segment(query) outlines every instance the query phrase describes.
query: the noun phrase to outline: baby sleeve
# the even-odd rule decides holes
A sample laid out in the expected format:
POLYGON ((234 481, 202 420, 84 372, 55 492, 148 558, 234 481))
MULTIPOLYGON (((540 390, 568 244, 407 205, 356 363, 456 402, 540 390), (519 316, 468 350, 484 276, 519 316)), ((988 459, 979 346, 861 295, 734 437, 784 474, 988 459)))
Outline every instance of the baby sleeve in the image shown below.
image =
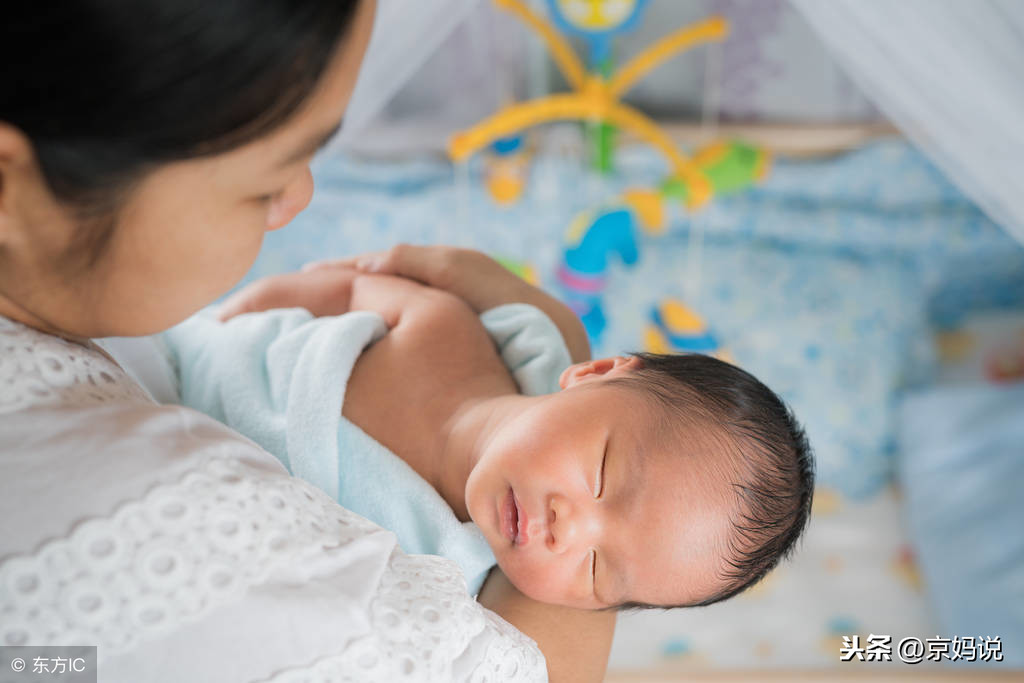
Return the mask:
POLYGON ((496 345, 503 361, 514 378, 522 394, 529 395, 539 395, 560 391, 559 378, 562 372, 571 365, 571 357, 561 333, 552 320, 537 307, 522 302, 498 306, 485 312, 479 317, 496 345))

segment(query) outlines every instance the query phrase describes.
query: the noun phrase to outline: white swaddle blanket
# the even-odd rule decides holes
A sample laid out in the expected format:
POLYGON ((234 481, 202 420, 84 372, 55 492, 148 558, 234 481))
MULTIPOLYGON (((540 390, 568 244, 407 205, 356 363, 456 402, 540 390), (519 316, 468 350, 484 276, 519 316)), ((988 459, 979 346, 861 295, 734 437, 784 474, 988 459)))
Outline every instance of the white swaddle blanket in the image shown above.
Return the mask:
MULTIPOLYGON (((405 553, 442 555, 460 564, 471 594, 477 594, 495 560, 486 540, 473 522, 461 523, 439 493, 410 466, 341 415, 348 378, 362 350, 388 332, 383 320, 376 312, 359 311, 333 317, 315 318, 305 309, 284 309, 240 316, 219 324, 207 310, 161 335, 173 354, 181 386, 181 402, 231 426, 273 454, 295 475, 325 491, 345 507, 396 533, 405 553)), ((571 360, 558 328, 541 310, 526 304, 508 304, 486 311, 480 318, 523 394, 536 395, 558 391, 558 377, 571 360)))

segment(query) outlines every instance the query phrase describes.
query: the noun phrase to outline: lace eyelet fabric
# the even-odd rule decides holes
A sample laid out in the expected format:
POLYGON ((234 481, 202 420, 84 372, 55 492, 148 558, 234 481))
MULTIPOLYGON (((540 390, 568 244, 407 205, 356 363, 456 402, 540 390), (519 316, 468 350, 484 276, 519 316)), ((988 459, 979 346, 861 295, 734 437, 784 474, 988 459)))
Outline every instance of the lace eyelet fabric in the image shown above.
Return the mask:
MULTIPOLYGON (((382 529, 344 508, 310 484, 246 460, 248 443, 220 443, 192 453, 195 463, 172 482, 152 487, 140 498, 122 503, 111 515, 78 523, 66 536, 49 541, 33 552, 0 560, 0 645, 96 644, 101 661, 184 628, 224 603, 245 599, 246 591, 271 579, 275 571, 297 565, 328 548, 334 551, 382 529)), ((546 681, 546 664, 535 642, 474 601, 456 564, 441 557, 406 555, 395 545, 368 605, 369 631, 337 652, 304 666, 267 673, 266 683, 327 683, 337 681, 546 681)), ((0 414, 31 406, 128 400, 152 402, 130 378, 99 353, 0 319, 0 414)))
POLYGON ((127 400, 150 400, 143 389, 130 379, 123 370, 100 353, 57 337, 41 333, 25 326, 0 317, 0 414, 13 412, 36 405, 72 404, 79 405, 127 400))
POLYGON ((499 683, 509 681, 547 681, 545 661, 533 642, 494 613, 481 608, 467 596, 461 574, 453 574, 454 564, 440 557, 397 555, 393 557, 379 595, 372 605, 373 634, 350 645, 344 654, 322 659, 309 667, 281 672, 264 683, 364 683, 402 681, 457 681, 452 665, 469 647, 473 637, 484 640, 484 651, 464 680, 474 683, 499 683))
MULTIPOLYGON (((275 568, 291 561, 292 549, 341 545, 380 528, 335 504, 326 495, 300 480, 253 468, 238 459, 211 457, 176 483, 155 488, 144 499, 123 505, 111 518, 91 520, 78 526, 69 537, 51 542, 32 555, 13 558, 0 567, 0 645, 96 643, 102 658, 129 649, 141 639, 155 637, 262 582, 275 568)), ((473 680, 545 680, 544 659, 530 640, 472 600, 456 564, 441 557, 406 555, 395 549, 370 608, 371 633, 341 653, 302 669, 284 671, 267 681, 286 683, 305 681, 389 681, 452 680, 452 665, 477 637, 489 644, 473 680)))

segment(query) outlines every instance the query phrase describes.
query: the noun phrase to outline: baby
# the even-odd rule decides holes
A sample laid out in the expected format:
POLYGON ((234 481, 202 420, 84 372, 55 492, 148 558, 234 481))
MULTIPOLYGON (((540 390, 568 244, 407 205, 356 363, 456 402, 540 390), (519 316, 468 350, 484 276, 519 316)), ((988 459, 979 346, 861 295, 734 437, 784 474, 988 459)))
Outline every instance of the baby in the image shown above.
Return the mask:
MULTIPOLYGON (((482 254, 463 250, 403 247, 403 266, 395 258, 382 268, 442 286, 433 288, 409 278, 359 271, 350 262, 261 281, 230 300, 221 316, 284 306, 301 306, 319 317, 366 310, 379 314, 388 331, 358 355, 344 388, 341 415, 402 460, 437 491, 460 522, 475 522, 501 570, 520 591, 537 600, 585 609, 698 606, 729 598, 754 584, 790 552, 808 520, 813 484, 813 467, 806 437, 777 395, 745 371, 707 356, 634 354, 588 361, 585 332, 568 309, 482 254), (524 396, 480 317, 485 311, 516 302, 532 304, 575 362, 556 373, 559 392, 524 396)), ((286 423, 271 416, 249 435, 289 465, 288 447, 301 435, 280 434, 286 423)), ((288 347, 318 344, 312 333, 299 342, 281 341, 292 323, 274 322, 267 358, 288 356, 288 347)), ((217 385, 216 373, 229 371, 225 362, 203 365, 203 384, 217 385)), ((228 334, 232 323, 256 316, 250 314, 234 319, 211 334, 228 334)), ((315 324, 304 310, 296 325, 315 324)), ((232 423, 229 409, 214 416, 232 423)))

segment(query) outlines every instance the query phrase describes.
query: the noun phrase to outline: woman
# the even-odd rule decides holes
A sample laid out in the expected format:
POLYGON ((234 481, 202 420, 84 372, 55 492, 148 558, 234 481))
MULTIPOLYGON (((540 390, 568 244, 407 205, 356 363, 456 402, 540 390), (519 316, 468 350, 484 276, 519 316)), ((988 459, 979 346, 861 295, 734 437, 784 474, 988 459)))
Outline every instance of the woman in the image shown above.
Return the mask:
MULTIPOLYGON (((97 644, 106 681, 286 680, 315 674, 327 679, 462 678, 478 675, 527 678, 544 670, 530 641, 467 597, 453 565, 437 558, 403 556, 390 534, 350 514, 304 483, 287 476, 271 457, 218 423, 176 406, 160 406, 89 338, 154 334, 178 322, 229 289, 252 265, 265 231, 284 226, 311 199, 310 157, 340 124, 373 23, 374 3, 337 0, 141 0, 110 2, 80 0, 42 11, 25 2, 6 10, 0 33, 0 414, 0 644, 97 644)), ((525 599, 498 573, 490 577, 479 599, 539 643, 552 680, 593 680, 602 676, 615 615, 550 608, 525 599)))

